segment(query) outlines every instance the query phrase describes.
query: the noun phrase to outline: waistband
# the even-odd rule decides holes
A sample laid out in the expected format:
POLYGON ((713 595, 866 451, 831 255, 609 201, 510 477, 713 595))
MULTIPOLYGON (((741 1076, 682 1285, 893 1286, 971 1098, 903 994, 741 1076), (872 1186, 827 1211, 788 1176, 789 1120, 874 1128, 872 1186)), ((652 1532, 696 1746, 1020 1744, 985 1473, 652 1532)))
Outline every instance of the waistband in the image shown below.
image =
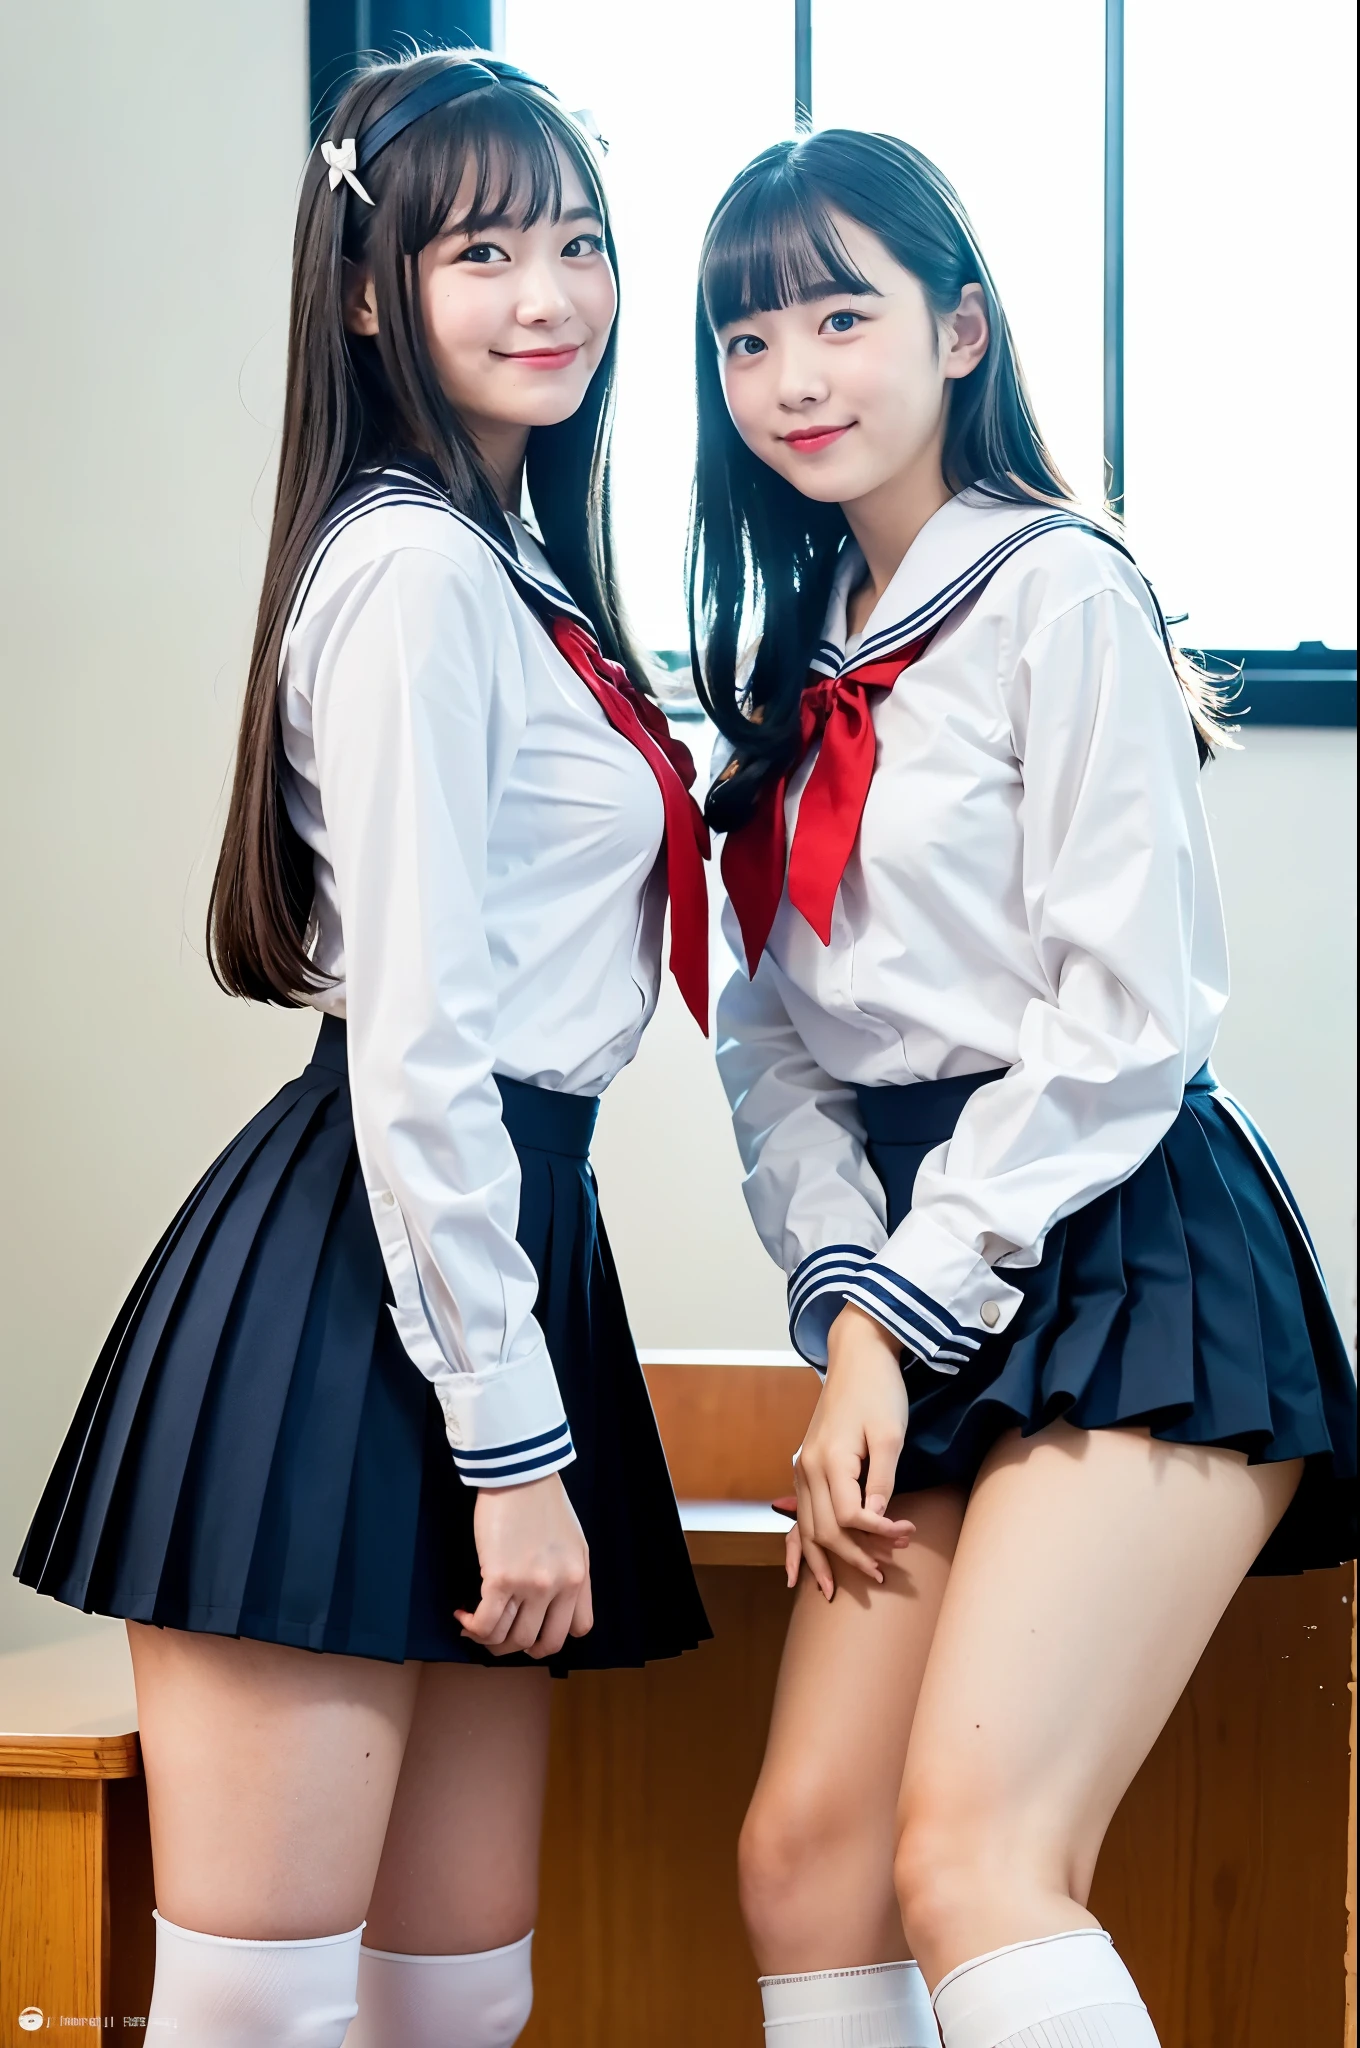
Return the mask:
MULTIPOLYGON (((497 1074, 493 1076, 501 1097, 504 1123, 516 1150, 538 1150, 581 1160, 588 1160, 590 1143, 599 1107, 599 1099, 550 1090, 497 1074)), ((327 1014, 322 1021, 310 1064, 347 1076, 347 1028, 344 1020, 327 1014)))
MULTIPOLYGON (((855 1086, 856 1098, 869 1142, 930 1147, 948 1141, 969 1098, 980 1088, 1003 1078, 1009 1070, 1003 1067, 968 1075, 901 1086, 855 1086)), ((1212 1092, 1220 1086, 1208 1060, 1186 1084, 1186 1094, 1212 1092)))

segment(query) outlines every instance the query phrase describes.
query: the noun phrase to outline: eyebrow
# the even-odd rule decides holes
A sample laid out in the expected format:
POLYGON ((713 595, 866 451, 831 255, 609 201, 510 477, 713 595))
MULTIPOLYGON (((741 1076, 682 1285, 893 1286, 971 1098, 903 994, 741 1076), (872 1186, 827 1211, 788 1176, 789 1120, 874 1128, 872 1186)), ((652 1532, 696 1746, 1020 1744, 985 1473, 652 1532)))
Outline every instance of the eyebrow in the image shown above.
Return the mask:
MULTIPOLYGON (((504 228, 520 231, 524 225, 507 210, 481 215, 474 220, 467 219, 445 227, 436 239, 441 240, 461 236, 473 239, 486 232, 504 228)), ((603 225, 603 216, 600 210, 591 204, 563 210, 557 217, 555 225, 571 224, 589 220, 603 225)))

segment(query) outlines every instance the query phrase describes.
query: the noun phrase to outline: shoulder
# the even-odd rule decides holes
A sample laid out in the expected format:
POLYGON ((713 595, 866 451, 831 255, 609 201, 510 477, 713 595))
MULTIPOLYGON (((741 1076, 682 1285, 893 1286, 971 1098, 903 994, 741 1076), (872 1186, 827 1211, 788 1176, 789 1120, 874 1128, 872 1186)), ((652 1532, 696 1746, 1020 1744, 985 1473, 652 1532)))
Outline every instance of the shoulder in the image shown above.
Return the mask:
POLYGON ((1017 549, 995 574, 980 597, 978 613, 992 615, 1017 655, 1025 646, 1068 615, 1083 610, 1105 613, 1117 628, 1143 640, 1150 634, 1160 642, 1161 630, 1154 596, 1135 562, 1121 548, 1088 527, 1068 526, 1041 532, 1017 549))
POLYGON ((358 596, 364 589, 395 589, 416 598, 443 595, 447 602, 503 612, 516 596, 491 542, 473 524, 434 504, 380 502, 346 510, 321 534, 300 580, 295 629, 303 629, 320 614, 333 610, 337 598, 358 596))

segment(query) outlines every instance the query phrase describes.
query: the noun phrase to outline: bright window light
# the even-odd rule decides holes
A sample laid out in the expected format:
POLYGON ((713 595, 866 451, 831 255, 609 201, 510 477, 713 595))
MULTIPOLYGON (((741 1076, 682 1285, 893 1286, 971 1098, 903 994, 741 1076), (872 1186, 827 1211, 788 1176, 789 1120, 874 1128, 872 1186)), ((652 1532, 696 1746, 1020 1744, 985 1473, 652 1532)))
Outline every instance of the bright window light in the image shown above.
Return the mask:
POLYGON ((1126 208, 1126 468, 1129 535, 1169 611, 1189 614, 1181 635, 1190 645, 1291 648, 1304 638, 1354 648, 1355 480, 1355 14, 1338 0, 1284 9, 1225 7, 1216 0, 1139 0, 1127 9, 1126 208))
POLYGON ((761 148, 791 131, 793 112, 792 5, 787 0, 694 0, 682 9, 641 6, 634 0, 506 0, 505 55, 548 83, 569 108, 589 108, 610 146, 603 169, 615 218, 622 276, 619 404, 615 443, 616 526, 623 588, 639 638, 657 648, 687 646, 683 553, 694 457, 693 324, 698 252, 709 213, 734 173, 761 148))
POLYGON ((968 8, 904 5, 901 0, 856 0, 855 6, 815 5, 813 32, 813 116, 816 127, 843 126, 891 132, 923 151, 949 177, 968 211, 1012 325, 1041 426, 1062 471, 1083 499, 1099 504, 1103 493, 1102 364, 1103 242, 1103 10, 1096 0, 972 0, 968 8))

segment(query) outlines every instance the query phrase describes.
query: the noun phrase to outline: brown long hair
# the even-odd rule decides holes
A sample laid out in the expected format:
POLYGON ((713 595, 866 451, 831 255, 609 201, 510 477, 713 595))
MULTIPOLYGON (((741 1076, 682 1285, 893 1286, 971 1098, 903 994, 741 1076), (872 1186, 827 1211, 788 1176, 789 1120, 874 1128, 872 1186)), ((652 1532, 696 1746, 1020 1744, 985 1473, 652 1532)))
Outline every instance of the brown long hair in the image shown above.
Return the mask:
MULTIPOLYGON (((208 910, 208 958, 218 984, 230 994, 292 1007, 326 984, 307 952, 313 893, 311 854, 289 821, 284 801, 277 691, 281 650, 293 595, 327 508, 355 473, 403 455, 418 454, 434 465, 454 505, 504 539, 505 519, 467 430, 440 387, 423 330, 414 260, 445 223, 467 177, 473 193, 463 221, 470 231, 507 214, 527 224, 561 209, 561 157, 574 165, 604 221, 607 254, 618 269, 599 176, 584 134, 546 91, 476 49, 427 55, 368 68, 346 89, 326 130, 332 144, 357 136, 441 68, 475 61, 496 72, 499 82, 431 110, 400 133, 361 174, 371 208, 342 183, 333 191, 318 147, 305 166, 294 241, 285 408, 272 528, 242 713, 231 798, 208 910), (349 335, 344 324, 345 263, 360 264, 372 274, 379 332, 372 339, 349 335)), ((530 433, 526 472, 536 517, 555 570, 595 627, 604 650, 645 685, 645 673, 631 648, 616 586, 609 522, 609 445, 615 378, 617 323, 582 405, 569 420, 530 433)))

